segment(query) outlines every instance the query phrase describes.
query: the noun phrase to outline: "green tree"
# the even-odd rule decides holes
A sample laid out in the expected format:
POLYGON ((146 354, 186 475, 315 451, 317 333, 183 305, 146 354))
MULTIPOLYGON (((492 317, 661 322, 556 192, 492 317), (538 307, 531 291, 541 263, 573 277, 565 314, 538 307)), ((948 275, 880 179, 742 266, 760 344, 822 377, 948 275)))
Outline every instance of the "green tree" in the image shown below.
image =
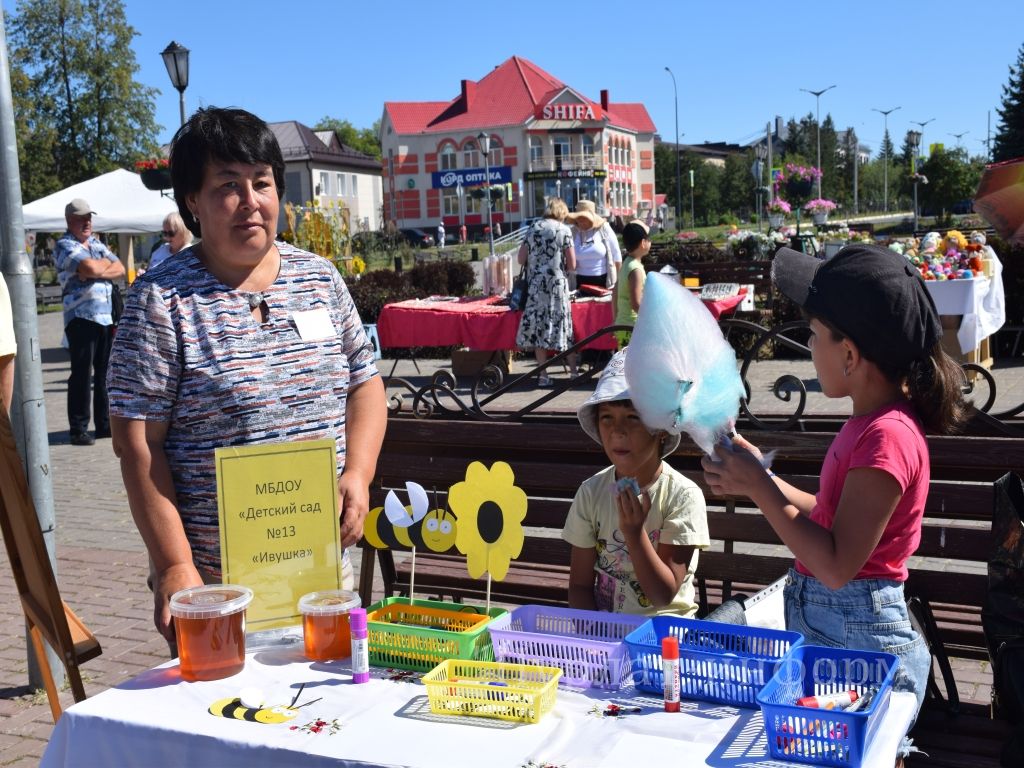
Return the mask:
POLYGON ((1010 75, 1008 83, 1003 86, 1002 105, 997 110, 1000 120, 993 142, 992 153, 992 161, 1001 161, 1024 156, 1024 45, 1021 46, 1016 64, 1010 66, 1010 75))
POLYGON ((19 0, 14 13, 5 17, 10 43, 12 92, 24 199, 30 200, 119 167, 130 167, 134 161, 157 151, 154 100, 159 91, 136 82, 137 65, 131 44, 137 32, 127 23, 122 0, 19 0))
POLYGON ((375 121, 371 128, 357 128, 349 121, 326 116, 319 120, 314 129, 318 131, 331 130, 335 132, 342 143, 356 150, 379 159, 383 156, 379 139, 380 120, 375 121))
POLYGON ((957 203, 972 197, 978 185, 983 167, 981 163, 969 162, 965 149, 957 148, 950 150, 937 148, 918 170, 928 179, 928 184, 919 184, 918 193, 922 208, 930 208, 938 213, 941 219, 948 220, 952 207, 957 203))
MULTIPOLYGON (((837 148, 838 142, 834 122, 829 113, 823 120, 820 127, 821 157, 821 169, 823 173, 822 184, 822 196, 828 199, 837 200, 841 189, 841 178, 838 173, 837 148)), ((814 141, 814 151, 809 155, 815 159, 817 166, 817 126, 815 126, 814 141)))
POLYGON ((731 154, 727 156, 724 169, 720 181, 720 195, 722 206, 726 211, 742 217, 754 208, 755 204, 754 196, 755 190, 755 185, 750 169, 754 156, 751 151, 744 154, 731 154))

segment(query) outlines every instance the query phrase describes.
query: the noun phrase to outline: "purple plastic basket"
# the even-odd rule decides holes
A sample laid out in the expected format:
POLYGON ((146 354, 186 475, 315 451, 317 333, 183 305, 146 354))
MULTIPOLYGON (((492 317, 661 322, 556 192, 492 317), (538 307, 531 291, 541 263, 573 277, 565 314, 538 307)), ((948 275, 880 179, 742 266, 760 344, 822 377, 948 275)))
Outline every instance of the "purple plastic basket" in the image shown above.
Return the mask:
POLYGON ((628 654, 623 641, 625 636, 645 622, 648 617, 593 611, 532 605, 515 608, 510 614, 494 619, 488 627, 496 659, 501 662, 550 666, 563 670, 562 683, 569 686, 617 689, 630 672, 628 654))

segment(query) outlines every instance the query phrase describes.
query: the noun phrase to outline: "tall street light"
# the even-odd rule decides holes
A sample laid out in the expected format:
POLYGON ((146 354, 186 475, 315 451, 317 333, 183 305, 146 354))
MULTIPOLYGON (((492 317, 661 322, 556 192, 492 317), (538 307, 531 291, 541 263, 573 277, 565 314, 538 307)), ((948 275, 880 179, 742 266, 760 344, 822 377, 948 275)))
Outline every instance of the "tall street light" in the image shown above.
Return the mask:
POLYGON ((494 244, 492 220, 491 205, 491 191, 489 165, 490 137, 484 132, 480 132, 477 137, 484 155, 485 171, 485 196, 487 211, 487 223, 489 247, 489 255, 494 257, 494 244))
POLYGON ((756 186, 756 192, 758 223, 758 232, 762 232, 762 222, 763 218, 762 211, 763 173, 764 162, 767 156, 768 148, 766 143, 759 143, 755 147, 756 160, 752 168, 752 173, 756 186))
POLYGON ((902 108, 898 106, 887 110, 883 110, 876 108, 871 109, 884 115, 884 129, 882 145, 884 156, 883 207, 886 214, 888 211, 888 156, 889 154, 888 149, 885 145, 885 141, 888 137, 887 122, 887 118, 889 114, 902 108))
POLYGON ((919 147, 923 147, 926 146, 923 141, 923 130, 926 125, 935 120, 934 117, 922 122, 914 121, 909 121, 913 124, 919 126, 921 133, 919 140, 919 147))
MULTIPOLYGON (((821 165, 820 120, 820 96, 829 90, 838 86, 832 85, 824 89, 816 91, 802 88, 799 90, 806 92, 815 96, 816 100, 817 145, 817 168, 821 171, 822 165, 821 165)), ((817 190, 818 198, 822 198, 822 177, 819 173, 817 180, 817 190)))
POLYGON ((957 140, 957 146, 959 147, 961 144, 962 137, 969 133, 969 131, 965 131, 960 133, 951 133, 948 135, 955 137, 957 140))
POLYGON ((922 137, 922 132, 910 130, 907 134, 908 147, 911 152, 911 171, 913 182, 913 205, 914 235, 918 230, 918 175, 916 171, 916 164, 918 149, 920 145, 922 137))
POLYGON ((179 93, 180 124, 185 124, 185 110, 184 91, 188 87, 189 77, 189 49, 173 41, 161 52, 164 63, 173 86, 179 93))
POLYGON ((676 204, 675 208, 676 226, 677 231, 680 227, 681 215, 681 187, 680 164, 679 145, 678 140, 679 136, 678 121, 678 93, 675 75, 667 65, 664 70, 669 73, 673 82, 675 111, 675 130, 674 134, 675 140, 674 145, 676 165, 676 204))

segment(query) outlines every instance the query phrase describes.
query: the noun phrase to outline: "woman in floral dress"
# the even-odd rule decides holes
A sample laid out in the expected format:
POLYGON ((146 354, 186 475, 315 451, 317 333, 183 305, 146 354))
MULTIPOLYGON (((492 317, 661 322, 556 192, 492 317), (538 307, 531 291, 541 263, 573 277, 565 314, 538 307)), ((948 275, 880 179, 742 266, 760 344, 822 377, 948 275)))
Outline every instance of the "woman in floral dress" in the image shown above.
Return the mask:
MULTIPOLYGON (((572 343, 573 332, 567 272, 575 269, 575 257, 570 229, 562 223, 568 214, 567 206, 561 199, 553 198, 548 201, 543 219, 535 223, 528 232, 518 253, 518 263, 527 265, 528 290, 526 303, 516 338, 516 344, 521 350, 533 349, 539 366, 548 360, 549 351, 564 352, 572 343)), ((540 387, 552 386, 551 378, 544 372, 537 381, 540 387)), ((573 377, 576 372, 574 359, 570 361, 573 377)))

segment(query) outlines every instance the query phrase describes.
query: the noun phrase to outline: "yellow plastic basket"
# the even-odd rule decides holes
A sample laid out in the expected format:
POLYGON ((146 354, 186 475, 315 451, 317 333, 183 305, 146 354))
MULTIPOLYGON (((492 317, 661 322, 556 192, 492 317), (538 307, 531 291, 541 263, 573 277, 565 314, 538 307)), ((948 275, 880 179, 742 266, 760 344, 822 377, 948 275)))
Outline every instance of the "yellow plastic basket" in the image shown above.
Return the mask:
POLYGON ((553 667, 451 659, 441 663, 421 679, 427 689, 431 712, 441 715, 467 715, 530 723, 536 723, 555 706, 561 670, 553 667))
MULTIPOLYGON (((432 670, 437 663, 451 658, 493 660, 493 652, 487 626, 495 614, 493 608, 491 614, 481 613, 471 608, 433 601, 418 601, 414 606, 393 598, 369 607, 367 616, 370 665, 402 668, 425 672, 432 670)), ((496 612, 501 615, 507 612, 502 609, 496 612)))

